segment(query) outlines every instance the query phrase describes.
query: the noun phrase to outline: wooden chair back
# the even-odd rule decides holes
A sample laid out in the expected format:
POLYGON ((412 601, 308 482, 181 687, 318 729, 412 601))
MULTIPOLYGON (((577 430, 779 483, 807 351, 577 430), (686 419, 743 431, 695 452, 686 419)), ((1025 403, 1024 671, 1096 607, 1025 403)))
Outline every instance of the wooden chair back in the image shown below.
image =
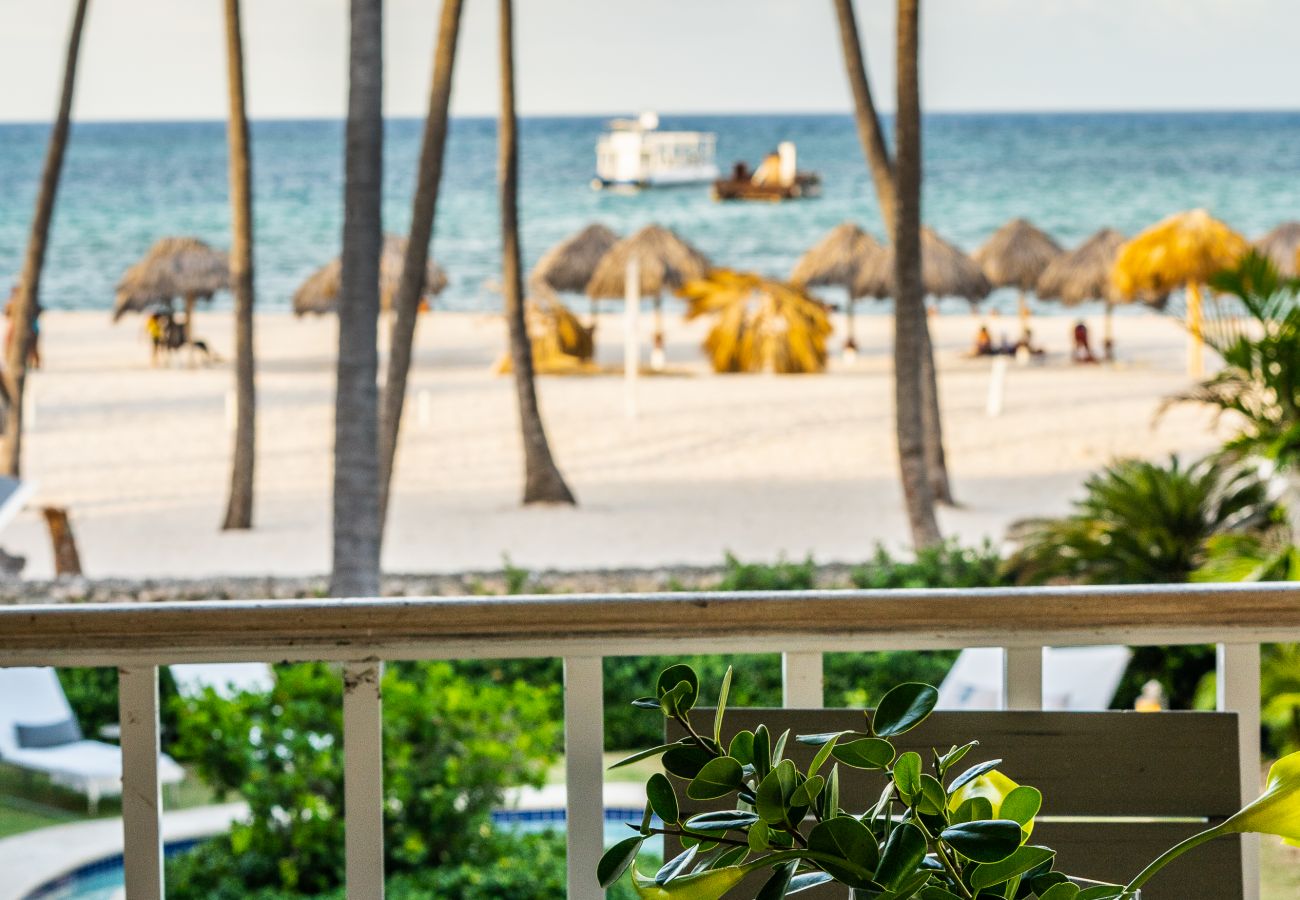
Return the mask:
MULTIPOLYGON (((1166 848, 1236 812, 1241 807, 1236 714, 1191 712, 1141 713, 1125 712, 936 712, 919 727, 895 740, 899 752, 918 751, 929 768, 932 747, 943 751, 974 739, 981 741, 957 769, 989 759, 1003 759, 999 769, 1018 783, 1037 787, 1044 794, 1044 805, 1031 840, 1058 850, 1058 868, 1072 875, 1117 883, 1131 878, 1166 848)), ((1144 900, 1239 900, 1243 897, 1241 839, 1223 838, 1205 845, 1167 867, 1143 891, 1144 900)), ((863 712, 843 709, 733 709, 725 714, 724 743, 738 731, 766 723, 774 738, 788 728, 787 755, 804 768, 816 749, 795 742, 794 735, 865 728, 863 712)), ((842 807, 858 813, 877 799, 884 783, 880 774, 840 766, 842 807)), ((827 886, 800 894, 812 900, 846 897, 846 889, 827 886)), ((685 814, 719 806, 688 800, 682 788, 678 792, 685 814)), ((758 886, 747 883, 733 893, 736 898, 751 897, 758 886)), ((672 838, 665 840, 666 859, 680 850, 672 838)), ((699 710, 698 721, 712 722, 712 710, 699 710)), ((681 737, 674 723, 669 723, 669 739, 681 737)))

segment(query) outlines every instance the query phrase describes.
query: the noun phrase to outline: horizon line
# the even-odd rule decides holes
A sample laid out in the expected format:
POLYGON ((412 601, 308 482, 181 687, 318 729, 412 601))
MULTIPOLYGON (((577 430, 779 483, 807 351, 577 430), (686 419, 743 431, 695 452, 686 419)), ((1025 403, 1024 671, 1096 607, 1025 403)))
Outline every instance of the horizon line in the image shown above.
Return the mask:
MULTIPOLYGON (((922 111, 922 117, 962 117, 1003 116, 1007 117, 1064 116, 1238 115, 1298 114, 1300 107, 1261 107, 1244 108, 1186 107, 1115 108, 1095 107, 1064 108, 972 109, 931 109, 922 111)), ((656 111, 661 118, 723 118, 768 117, 812 118, 838 117, 853 118, 854 112, 848 109, 802 110, 656 111)), ((186 118, 156 117, 115 118, 93 116, 80 118, 73 116, 72 124, 134 125, 157 124, 217 124, 226 122, 222 116, 186 118)), ((615 112, 547 112, 520 114, 519 120, 546 120, 579 119, 607 120, 635 117, 636 111, 615 112)), ((346 122, 346 116, 286 115, 282 116, 252 116, 249 121, 266 123, 311 122, 346 122)), ((0 117, 0 126, 27 125, 50 125, 50 119, 9 119, 0 117)), ((491 113, 463 113, 451 115, 450 120, 495 120, 498 115, 491 113)), ((422 121, 425 117, 420 114, 386 114, 383 121, 422 121)), ((894 111, 881 111, 882 117, 893 119, 894 111)))

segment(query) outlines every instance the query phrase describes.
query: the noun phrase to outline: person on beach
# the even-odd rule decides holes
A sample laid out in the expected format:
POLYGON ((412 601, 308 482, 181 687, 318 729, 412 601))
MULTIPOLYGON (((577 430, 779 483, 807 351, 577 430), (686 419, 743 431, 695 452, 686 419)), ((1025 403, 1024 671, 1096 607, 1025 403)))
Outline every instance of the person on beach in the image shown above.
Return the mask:
POLYGON ((1090 348, 1089 332, 1085 322, 1081 320, 1074 325, 1073 335, 1072 361, 1076 363, 1096 363, 1097 359, 1090 348))
POLYGON ((976 335, 974 345, 969 354, 970 357, 979 357, 995 355, 997 352, 994 347, 992 337, 987 325, 981 325, 976 335))
POLYGON ((168 350, 167 341, 167 326, 165 314, 160 310, 155 310, 148 315, 145 325, 146 334, 150 341, 151 345, 150 367, 157 367, 160 361, 166 354, 168 350))

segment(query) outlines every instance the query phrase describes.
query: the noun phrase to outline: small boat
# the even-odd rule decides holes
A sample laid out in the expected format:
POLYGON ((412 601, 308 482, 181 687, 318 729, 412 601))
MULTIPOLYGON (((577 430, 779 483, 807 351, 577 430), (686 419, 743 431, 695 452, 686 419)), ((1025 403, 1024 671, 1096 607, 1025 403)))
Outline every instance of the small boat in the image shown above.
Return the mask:
POLYGON ((776 151, 768 155, 751 175, 746 162, 736 162, 731 177, 714 181, 712 195, 715 200, 760 200, 773 202, 818 197, 821 191, 821 179, 817 173, 798 171, 796 148, 793 142, 781 142, 776 151))
POLYGON ((682 131, 658 131, 659 121, 657 114, 646 111, 638 119, 614 120, 597 143, 596 177, 592 181, 592 188, 626 188, 635 189, 708 183, 720 177, 716 161, 716 134, 708 132, 682 131))

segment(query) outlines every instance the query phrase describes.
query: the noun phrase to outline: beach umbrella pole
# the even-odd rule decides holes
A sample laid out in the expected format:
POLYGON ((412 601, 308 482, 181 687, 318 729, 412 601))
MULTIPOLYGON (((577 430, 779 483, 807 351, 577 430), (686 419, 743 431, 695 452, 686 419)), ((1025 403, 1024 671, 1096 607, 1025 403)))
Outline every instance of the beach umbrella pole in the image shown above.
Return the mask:
POLYGON ((843 352, 843 358, 845 362, 852 362, 856 360, 857 352, 857 346, 855 332, 854 299, 850 291, 846 304, 846 328, 848 335, 843 352))
POLYGON ((1030 332, 1030 312, 1025 293, 1022 289, 1018 298, 1018 308, 1022 337, 1027 337, 1030 332))
POLYGON ((654 333, 650 364, 653 371, 662 371, 665 367, 664 330, 662 304, 662 298, 660 294, 656 294, 654 298, 654 333))
POLYGON ((624 404, 626 418, 633 419, 637 417, 637 407, 636 384, 639 362, 638 330, 640 310, 640 268, 639 259, 634 253, 628 260, 625 277, 624 354, 624 404))
POLYGON ((1113 361, 1114 357, 1113 324, 1113 314, 1114 304, 1108 300, 1105 306, 1103 332, 1103 356, 1106 361, 1113 361))
POLYGON ((1187 288, 1187 323, 1188 333, 1187 356, 1187 373, 1190 377, 1198 379, 1204 375, 1203 356, 1203 339, 1202 335, 1203 319, 1202 302, 1199 285, 1189 281, 1187 288))

